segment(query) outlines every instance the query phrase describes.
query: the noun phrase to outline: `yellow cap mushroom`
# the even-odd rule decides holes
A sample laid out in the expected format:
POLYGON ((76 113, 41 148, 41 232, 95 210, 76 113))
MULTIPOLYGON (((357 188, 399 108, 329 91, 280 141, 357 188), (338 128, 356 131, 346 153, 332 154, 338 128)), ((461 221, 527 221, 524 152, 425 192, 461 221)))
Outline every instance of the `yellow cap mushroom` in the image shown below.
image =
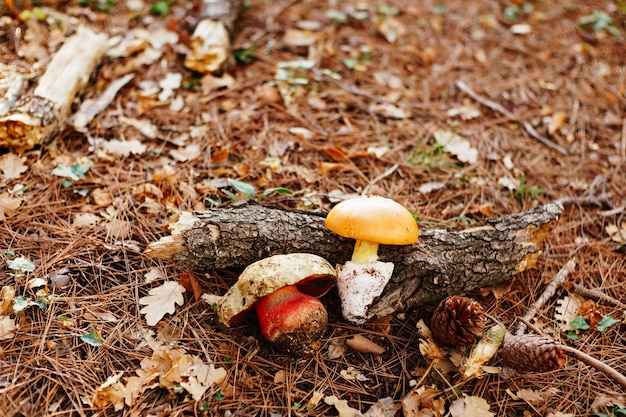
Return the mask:
POLYGON ((354 323, 359 324, 365 322, 367 310, 376 297, 380 295, 393 273, 393 263, 378 262, 378 244, 397 245, 413 244, 417 242, 419 234, 417 223, 410 212, 400 204, 390 199, 379 196, 365 196, 363 197, 346 200, 338 204, 328 213, 325 223, 328 229, 342 236, 355 239, 355 245, 351 260, 343 266, 338 266, 337 286, 341 300, 343 317, 354 323))

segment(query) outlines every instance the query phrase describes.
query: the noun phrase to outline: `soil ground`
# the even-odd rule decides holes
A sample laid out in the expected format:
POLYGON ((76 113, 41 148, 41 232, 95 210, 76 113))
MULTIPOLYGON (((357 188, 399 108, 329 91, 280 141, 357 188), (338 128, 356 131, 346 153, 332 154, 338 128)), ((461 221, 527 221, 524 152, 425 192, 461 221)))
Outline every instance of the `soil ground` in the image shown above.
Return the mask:
MULTIPOLYGON (((339 415, 337 408, 318 398, 334 395, 362 413, 387 396, 399 405, 418 386, 428 386, 437 401, 423 401, 424 415, 437 415, 462 396, 483 398, 498 416, 624 415, 626 393, 617 383, 571 358, 563 370, 536 374, 492 374, 462 382, 454 373, 434 372, 420 352, 416 323, 432 311, 433 305, 360 327, 347 324, 338 313, 336 292, 323 298, 330 311, 330 329, 322 347, 313 358, 291 358, 276 351, 262 339, 255 321, 232 329, 220 328, 210 306, 187 292, 183 304, 152 328, 154 339, 227 370, 225 379, 195 401, 181 389, 158 387, 145 390, 121 409, 93 403, 94 393, 113 375, 128 379, 154 351, 145 338, 148 328, 138 300, 164 281, 180 281, 181 273, 170 263, 153 260, 142 254, 148 244, 164 236, 182 211, 224 206, 247 196, 227 178, 252 185, 263 205, 327 212, 339 199, 364 191, 391 197, 417 213, 421 227, 462 228, 480 224, 481 219, 512 213, 564 197, 571 197, 536 269, 516 275, 508 291, 482 291, 471 294, 493 316, 512 329, 570 257, 578 264, 534 319, 545 334, 588 353, 622 371, 626 368, 626 263, 624 258, 626 237, 626 35, 624 2, 609 1, 522 2, 501 0, 451 1, 248 1, 232 39, 239 60, 231 70, 234 85, 216 90, 182 65, 197 18, 198 4, 174 1, 166 14, 120 2, 87 2, 90 8, 71 3, 47 4, 47 20, 24 22, 5 16, 0 29, 1 61, 27 67, 34 79, 72 26, 80 21, 115 38, 145 27, 154 39, 165 30, 178 34, 178 42, 163 45, 159 59, 143 65, 130 64, 133 55, 106 58, 81 98, 97 97, 110 82, 131 70, 137 74, 82 134, 67 128, 45 145, 20 154, 28 168, 15 178, 0 177, 0 191, 21 201, 0 223, 0 287, 13 286, 17 295, 48 302, 44 309, 31 305, 15 317, 16 332, 0 342, 0 409, 8 416, 142 415, 307 416, 339 415), (559 302, 567 296, 587 301, 585 313, 592 328, 566 331, 559 319, 559 302), (351 351, 343 343, 359 333, 387 348, 381 356, 351 351), (458 133, 471 146, 457 153, 436 144, 435 135, 458 133), (68 184, 53 169, 88 162, 92 164, 84 175, 68 184), (146 146, 123 157, 103 144, 118 138, 146 146), (182 83, 169 98, 158 99, 168 73, 182 75, 182 83), (22 256, 36 267, 23 277, 4 263, 22 256), (281 63, 309 59, 314 67, 277 70, 281 63), (618 321, 602 332, 594 326, 606 315, 618 321), (25 283, 32 278, 44 278, 48 286, 29 289, 25 283), (70 281, 52 294, 50 284, 63 275, 70 281), (529 133, 528 125, 555 146, 545 145, 529 133), (67 26, 53 9, 73 16, 67 26), (147 283, 146 274, 157 269, 162 275, 147 283), (459 80, 477 94, 476 98, 459 88, 459 80), (290 194, 262 192, 274 188, 289 190, 290 194), (486 100, 504 107, 506 115, 486 100), (97 342, 85 342, 87 333, 97 342)), ((234 281, 239 271, 195 271, 205 292, 223 294, 234 281)), ((490 364, 501 366, 498 355, 490 364)))

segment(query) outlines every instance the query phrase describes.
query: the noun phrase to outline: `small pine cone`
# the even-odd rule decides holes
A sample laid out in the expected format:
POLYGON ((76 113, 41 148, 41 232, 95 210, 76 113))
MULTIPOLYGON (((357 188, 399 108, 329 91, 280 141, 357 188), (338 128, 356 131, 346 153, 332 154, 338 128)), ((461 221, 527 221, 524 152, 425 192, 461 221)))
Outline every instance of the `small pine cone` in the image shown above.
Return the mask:
POLYGON ((517 335, 506 334, 501 353, 505 365, 520 372, 547 372, 565 367, 566 358, 565 353, 560 344, 545 336, 527 334, 517 335))
POLYGON ((447 346, 462 346, 474 343, 483 332, 486 322, 483 308, 478 302, 470 298, 458 296, 450 296, 441 302, 434 312, 431 321, 431 332, 436 341, 447 346))

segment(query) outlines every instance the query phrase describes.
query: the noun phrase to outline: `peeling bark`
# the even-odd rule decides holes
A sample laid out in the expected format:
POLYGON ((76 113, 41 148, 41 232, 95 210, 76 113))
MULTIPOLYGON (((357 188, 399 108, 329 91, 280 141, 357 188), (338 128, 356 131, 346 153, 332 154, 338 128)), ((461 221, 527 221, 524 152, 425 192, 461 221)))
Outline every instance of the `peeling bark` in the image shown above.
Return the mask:
MULTIPOLYGON (((369 310, 369 318, 375 318, 434 302, 453 294, 462 294, 472 290, 508 281, 517 273, 534 267, 542 252, 541 245, 564 208, 559 203, 551 203, 522 212, 486 221, 484 225, 459 231, 421 228, 419 244, 403 246, 380 246, 380 260, 395 263, 394 275, 381 297, 369 310)), ((204 271, 229 268, 242 268, 265 257, 282 253, 307 252, 323 256, 333 264, 342 264, 351 258, 354 241, 335 234, 324 227, 324 216, 316 213, 284 210, 247 203, 224 208, 183 214, 177 223, 171 226, 172 234, 149 245, 146 252, 151 257, 173 261, 180 268, 204 271)))

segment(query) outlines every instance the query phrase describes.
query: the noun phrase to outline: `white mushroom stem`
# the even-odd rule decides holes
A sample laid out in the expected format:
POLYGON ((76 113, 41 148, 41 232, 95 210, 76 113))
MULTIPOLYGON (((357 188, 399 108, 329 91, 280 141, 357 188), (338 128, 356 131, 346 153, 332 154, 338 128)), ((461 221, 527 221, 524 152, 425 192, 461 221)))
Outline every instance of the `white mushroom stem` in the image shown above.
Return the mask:
POLYGON ((373 302, 382 292, 392 275, 394 267, 393 263, 376 261, 364 263, 358 263, 350 261, 343 265, 337 265, 337 285, 339 296, 341 300, 342 313, 345 319, 354 324, 363 324, 366 320, 366 314, 368 309, 373 302))
POLYGON ((362 264, 378 261, 378 256, 377 251, 380 243, 363 240, 356 240, 355 246, 353 252, 352 258, 352 262, 362 264))

